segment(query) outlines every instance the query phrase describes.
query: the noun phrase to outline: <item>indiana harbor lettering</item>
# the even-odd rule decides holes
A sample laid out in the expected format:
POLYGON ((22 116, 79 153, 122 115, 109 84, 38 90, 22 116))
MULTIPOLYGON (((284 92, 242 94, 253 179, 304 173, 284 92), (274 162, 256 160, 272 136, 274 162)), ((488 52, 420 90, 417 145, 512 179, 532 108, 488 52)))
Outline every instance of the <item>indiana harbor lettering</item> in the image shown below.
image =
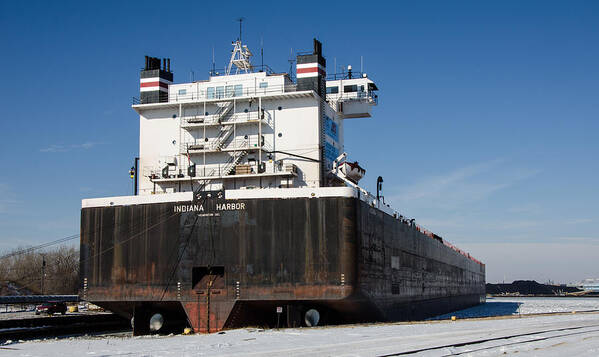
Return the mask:
MULTIPOLYGON (((206 210, 202 204, 190 204, 188 205, 174 205, 174 213, 198 212, 203 212, 206 210)), ((215 207, 216 211, 225 211, 242 210, 246 209, 245 203, 241 202, 234 202, 232 203, 216 203, 215 207)))

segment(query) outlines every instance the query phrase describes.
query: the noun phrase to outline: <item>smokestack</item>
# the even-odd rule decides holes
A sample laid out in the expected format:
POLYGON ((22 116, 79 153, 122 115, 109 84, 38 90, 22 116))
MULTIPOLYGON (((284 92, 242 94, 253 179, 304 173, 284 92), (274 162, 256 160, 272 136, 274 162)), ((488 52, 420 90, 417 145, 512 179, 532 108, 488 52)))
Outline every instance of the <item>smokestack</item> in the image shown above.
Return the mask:
POLYGON ((297 87, 299 91, 310 90, 315 91, 320 97, 324 99, 326 94, 326 86, 325 82, 326 72, 326 61, 322 54, 322 44, 317 40, 313 39, 313 54, 303 54, 297 56, 296 69, 297 87))
POLYGON ((321 42, 317 40, 314 37, 313 41, 313 45, 314 51, 313 49, 313 54, 317 55, 321 55, 322 53, 322 46, 321 42))
POLYGON ((168 102, 168 87, 173 83, 173 75, 170 71, 170 59, 165 58, 161 59, 157 57, 145 56, 146 65, 144 69, 141 70, 140 77, 140 103, 143 104, 153 103, 168 102))

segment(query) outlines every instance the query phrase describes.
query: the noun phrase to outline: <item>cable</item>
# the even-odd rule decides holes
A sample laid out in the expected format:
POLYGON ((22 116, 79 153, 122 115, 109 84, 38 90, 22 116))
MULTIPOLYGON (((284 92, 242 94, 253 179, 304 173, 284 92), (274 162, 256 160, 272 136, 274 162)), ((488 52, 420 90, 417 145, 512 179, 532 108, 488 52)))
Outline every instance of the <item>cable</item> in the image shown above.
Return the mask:
POLYGON ((54 245, 66 242, 74 239, 79 238, 80 234, 76 234, 74 235, 73 235, 62 238, 36 246, 23 249, 0 256, 0 260, 3 259, 8 258, 19 255, 28 253, 44 248, 54 245))
MULTIPOLYGON (((169 278, 161 296, 160 301, 162 301, 170 285, 175 274, 179 267, 182 258, 188 246, 190 240, 192 236, 195 229, 196 224, 200 216, 196 213, 192 227, 184 245, 183 249, 177 259, 177 261, 169 278)), ((206 185, 207 181, 205 181, 203 185, 202 185, 194 192, 194 196, 198 197, 197 196, 206 185)), ((204 196, 201 205, 204 205, 207 199, 207 196, 204 196)), ((184 226, 184 228, 187 222, 187 218, 184 226)), ((170 256, 169 259, 170 262, 170 256)))
MULTIPOLYGON (((146 228, 122 241, 116 242, 110 247, 96 253, 96 254, 80 260, 80 263, 84 263, 105 253, 114 249, 117 245, 125 243, 136 238, 167 220, 178 214, 179 213, 174 213, 146 228)), ((80 235, 76 235, 63 238, 34 247, 21 250, 21 251, 9 254, 6 256, 14 256, 45 247, 49 246, 58 242, 65 241, 78 237, 80 235)), ((40 279, 38 270, 33 272, 29 273, 22 276, 17 279, 13 279, 12 281, 30 283, 40 279)), ((136 228, 144 223, 140 221, 137 225, 127 225, 128 229, 136 228)), ((53 267, 59 264, 47 264, 46 269, 53 267)), ((164 216, 170 212, 166 212, 157 218, 164 216)), ((117 225, 122 227, 125 223, 117 225)), ((94 231, 90 233, 96 233, 94 231)), ((106 227, 108 224, 105 224, 106 227)))
POLYGON ((322 160, 315 159, 308 157, 295 154, 283 151, 271 151, 263 150, 266 152, 270 154, 279 153, 287 155, 304 159, 310 161, 316 162, 320 162, 322 160))

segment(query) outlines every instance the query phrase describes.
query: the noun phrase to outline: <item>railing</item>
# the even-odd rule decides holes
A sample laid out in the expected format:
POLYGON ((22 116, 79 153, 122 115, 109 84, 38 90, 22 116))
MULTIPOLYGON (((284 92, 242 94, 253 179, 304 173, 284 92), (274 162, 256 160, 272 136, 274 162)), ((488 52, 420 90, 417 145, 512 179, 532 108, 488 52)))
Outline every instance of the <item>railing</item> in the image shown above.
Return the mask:
POLYGON ((457 252, 462 255, 479 264, 480 265, 484 265, 482 262, 473 257, 468 253, 456 247, 450 243, 444 240, 443 239, 443 244, 457 252))
MULTIPOLYGON (((415 227, 417 231, 431 238, 441 242, 446 246, 452 249, 458 253, 479 264, 485 266, 482 262, 473 257, 468 253, 456 247, 439 236, 435 234, 427 229, 419 225, 414 223, 413 220, 404 217, 400 215, 396 212, 394 212, 393 216, 401 221, 401 223, 409 225, 415 227)), ((384 204, 384 202, 377 202, 377 198, 369 192, 363 189, 358 186, 357 188, 360 192, 360 198, 373 207, 377 207, 380 209, 384 209, 389 206, 384 204)))
POLYGON ((327 73, 326 79, 327 81, 334 80, 353 79, 368 78, 366 74, 366 72, 354 71, 352 70, 351 72, 347 72, 331 73, 332 74, 327 73))
MULTIPOLYGON (((230 175, 233 169, 239 164, 239 160, 248 153, 242 151, 236 155, 231 157, 227 162, 213 165, 196 165, 196 175, 193 177, 188 176, 187 173, 188 164, 182 165, 171 170, 169 170, 169 179, 177 178, 189 180, 201 180, 205 178, 218 178, 226 176, 233 176, 235 175, 230 175)), ((273 162, 264 162, 265 166, 265 173, 270 174, 275 173, 286 173, 293 174, 297 172, 296 166, 292 164, 276 164, 273 162)), ((162 168, 145 168, 144 174, 152 179, 165 179, 162 175, 162 168)), ((253 166, 256 170, 251 174, 256 174, 257 167, 253 166)))
MULTIPOLYGON (((208 95, 207 88, 186 92, 186 94, 179 95, 178 93, 169 93, 168 103, 189 102, 208 100, 230 99, 242 97, 248 97, 272 94, 284 93, 297 91, 297 86, 294 84, 290 85, 275 85, 264 88, 256 87, 249 87, 243 88, 240 92, 216 93, 208 95)), ((133 105, 142 104, 139 99, 134 97, 133 100, 133 105)))
POLYGON ((248 137, 247 139, 243 138, 236 138, 232 140, 225 146, 220 149, 222 150, 255 150, 260 149, 267 151, 272 151, 272 147, 269 142, 268 142, 263 139, 260 141, 257 136, 254 137, 248 137))
POLYGON ((419 225, 415 224, 416 229, 420 232, 434 239, 439 240, 446 246, 452 249, 458 253, 477 263, 481 265, 485 265, 484 264, 475 258, 473 257, 468 253, 458 248, 430 231, 419 225))
POLYGON ((372 92, 360 91, 356 92, 348 92, 342 93, 326 94, 326 100, 341 101, 361 99, 365 99, 378 105, 378 95, 372 92))
POLYGON ((229 125, 254 121, 264 120, 267 124, 271 125, 272 119, 270 114, 265 110, 262 116, 258 111, 253 111, 251 112, 243 112, 233 113, 226 116, 226 120, 222 120, 219 114, 198 115, 192 116, 185 116, 181 117, 182 123, 182 127, 209 125, 216 125, 220 124, 225 125, 229 125))
MULTIPOLYGON (((267 65, 252 65, 252 69, 251 73, 261 72, 265 72, 268 74, 274 74, 275 72, 267 65)), ((222 76, 226 75, 226 69, 222 68, 223 69, 215 69, 217 68, 209 70, 209 75, 212 76, 222 76)), ((245 74, 245 72, 241 72, 241 74, 245 74)))
POLYGON ((244 138, 236 138, 232 140, 226 145, 219 148, 220 140, 214 139, 210 139, 207 141, 204 139, 199 139, 192 141, 185 142, 181 144, 181 153, 184 154, 188 153, 194 154, 198 152, 209 151, 221 151, 244 150, 255 150, 260 149, 260 144, 263 150, 272 151, 272 146, 267 142, 262 139, 262 145, 256 136, 252 137, 244 138))

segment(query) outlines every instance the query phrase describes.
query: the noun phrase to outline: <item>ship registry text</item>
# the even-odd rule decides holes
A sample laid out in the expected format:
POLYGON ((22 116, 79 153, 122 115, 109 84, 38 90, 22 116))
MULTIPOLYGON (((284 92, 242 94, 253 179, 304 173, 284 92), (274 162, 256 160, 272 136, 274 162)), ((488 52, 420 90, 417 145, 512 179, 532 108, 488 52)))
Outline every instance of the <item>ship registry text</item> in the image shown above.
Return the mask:
MULTIPOLYGON (((174 213, 197 212, 204 212, 205 210, 202 204, 192 204, 188 205, 174 205, 174 213)), ((216 203, 216 210, 219 211, 242 210, 246 209, 244 202, 239 202, 235 203, 216 203)))

